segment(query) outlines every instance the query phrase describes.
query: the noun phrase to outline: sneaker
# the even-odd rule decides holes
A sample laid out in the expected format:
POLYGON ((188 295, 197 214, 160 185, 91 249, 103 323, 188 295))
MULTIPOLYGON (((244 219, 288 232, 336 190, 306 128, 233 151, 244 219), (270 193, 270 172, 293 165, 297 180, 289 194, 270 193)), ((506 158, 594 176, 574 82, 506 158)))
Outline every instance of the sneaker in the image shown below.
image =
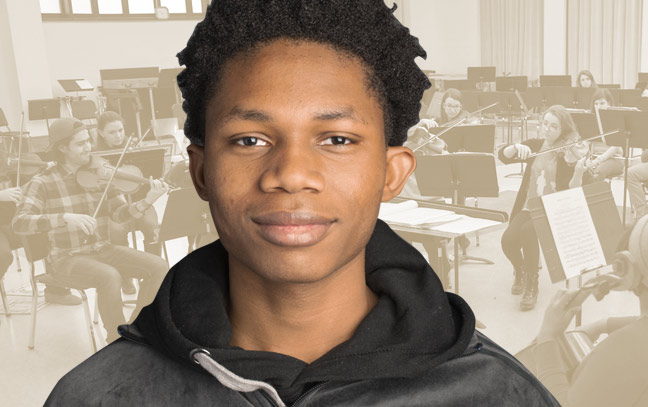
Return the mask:
POLYGON ((123 278, 122 281, 122 291, 124 295, 131 295, 136 294, 136 288, 133 282, 133 278, 123 278))
POLYGON ((82 303, 81 298, 75 296, 70 293, 62 295, 56 294, 50 294, 46 292, 44 296, 46 303, 64 305, 69 306, 78 305, 82 303))

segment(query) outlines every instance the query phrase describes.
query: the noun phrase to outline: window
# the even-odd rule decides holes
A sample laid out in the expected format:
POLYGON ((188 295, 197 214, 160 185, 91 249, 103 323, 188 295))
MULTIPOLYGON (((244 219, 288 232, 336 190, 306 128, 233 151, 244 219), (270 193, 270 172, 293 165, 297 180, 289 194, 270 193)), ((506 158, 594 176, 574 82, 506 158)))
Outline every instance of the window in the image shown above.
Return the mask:
POLYGON ((40 3, 41 13, 46 14, 46 13, 53 14, 60 14, 61 12, 60 4, 59 0, 40 0, 40 3))
POLYGON ((202 13, 203 11, 202 3, 201 0, 192 0, 192 8, 194 13, 202 13))
POLYGON ((155 7, 166 7, 169 13, 169 19, 202 19, 210 0, 39 0, 43 20, 152 20, 156 18, 155 7))
POLYGON ((154 14, 155 10, 154 3, 149 1, 135 0, 128 0, 128 10, 130 14, 154 14))
POLYGON ((185 13, 187 12, 187 5, 185 1, 186 0, 161 0, 160 3, 162 7, 167 7, 169 11, 170 14, 185 13))
POLYGON ((89 0, 73 0, 71 1, 72 13, 77 14, 92 14, 92 10, 91 1, 89 0))
POLYGON ((122 4, 121 0, 98 0, 98 8, 99 14, 122 14, 123 12, 122 4))

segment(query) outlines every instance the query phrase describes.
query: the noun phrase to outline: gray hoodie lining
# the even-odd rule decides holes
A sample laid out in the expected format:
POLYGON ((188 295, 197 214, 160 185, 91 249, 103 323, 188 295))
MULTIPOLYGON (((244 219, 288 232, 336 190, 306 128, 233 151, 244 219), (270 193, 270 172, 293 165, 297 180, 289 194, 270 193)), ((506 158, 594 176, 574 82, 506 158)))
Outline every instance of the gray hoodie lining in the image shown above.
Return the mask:
POLYGON ((243 378, 230 371, 223 366, 212 359, 207 351, 203 350, 192 352, 192 359, 217 379, 221 384, 230 389, 241 392, 253 392, 259 390, 266 392, 276 404, 279 407, 286 407, 285 403, 282 401, 277 392, 270 384, 260 381, 252 380, 243 378))

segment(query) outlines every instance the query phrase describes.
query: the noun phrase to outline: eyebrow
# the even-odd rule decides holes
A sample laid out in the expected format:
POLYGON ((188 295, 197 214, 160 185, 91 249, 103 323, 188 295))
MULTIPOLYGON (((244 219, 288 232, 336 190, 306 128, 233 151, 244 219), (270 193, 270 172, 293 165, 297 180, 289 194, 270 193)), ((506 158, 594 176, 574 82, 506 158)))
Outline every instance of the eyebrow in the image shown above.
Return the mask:
MULTIPOLYGON (((314 114, 312 119, 319 121, 333 121, 346 119, 365 124, 367 123, 359 117, 354 109, 349 106, 332 109, 325 109, 314 114)), ((224 118, 225 123, 235 120, 240 120, 262 122, 269 122, 273 120, 272 115, 265 111, 253 109, 244 109, 239 106, 234 106, 232 109, 224 118)))

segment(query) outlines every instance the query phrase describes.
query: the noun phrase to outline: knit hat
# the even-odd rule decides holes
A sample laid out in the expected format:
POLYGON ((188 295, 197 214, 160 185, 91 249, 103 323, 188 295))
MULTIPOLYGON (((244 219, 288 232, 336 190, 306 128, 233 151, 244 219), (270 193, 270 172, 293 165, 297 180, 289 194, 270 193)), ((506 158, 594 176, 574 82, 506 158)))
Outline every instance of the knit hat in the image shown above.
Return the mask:
POLYGON ((49 139, 50 143, 48 149, 50 151, 60 142, 65 140, 73 136, 86 128, 85 124, 76 118, 66 118, 68 117, 58 119, 49 126, 49 139))

